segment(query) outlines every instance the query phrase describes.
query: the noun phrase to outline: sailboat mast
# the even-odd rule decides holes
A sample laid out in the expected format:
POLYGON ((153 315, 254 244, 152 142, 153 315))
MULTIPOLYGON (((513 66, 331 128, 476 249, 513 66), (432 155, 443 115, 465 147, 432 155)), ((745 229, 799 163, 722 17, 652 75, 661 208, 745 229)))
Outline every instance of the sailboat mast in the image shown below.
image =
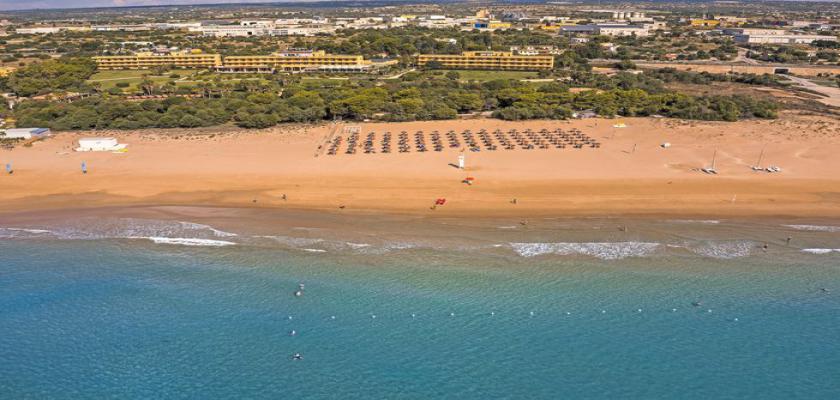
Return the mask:
POLYGON ((713 154, 713 158, 711 166, 712 170, 716 169, 715 168, 716 158, 716 149, 713 154))
POLYGON ((761 165, 761 162, 763 158, 764 150, 765 152, 766 144, 762 149, 760 153, 760 155, 757 162, 755 166, 758 167, 762 166, 761 165))

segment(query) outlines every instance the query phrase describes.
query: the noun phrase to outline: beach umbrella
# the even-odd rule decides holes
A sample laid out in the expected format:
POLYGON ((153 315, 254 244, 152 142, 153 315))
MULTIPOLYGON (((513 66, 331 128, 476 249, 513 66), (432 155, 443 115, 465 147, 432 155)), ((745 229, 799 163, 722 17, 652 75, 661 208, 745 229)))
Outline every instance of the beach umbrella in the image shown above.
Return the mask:
POLYGON ((81 169, 84 174, 88 173, 87 172, 87 167, 86 162, 83 161, 81 165, 81 169))
POLYGON ((8 174, 12 174, 12 165, 11 163, 7 163, 6 166, 6 171, 8 174))

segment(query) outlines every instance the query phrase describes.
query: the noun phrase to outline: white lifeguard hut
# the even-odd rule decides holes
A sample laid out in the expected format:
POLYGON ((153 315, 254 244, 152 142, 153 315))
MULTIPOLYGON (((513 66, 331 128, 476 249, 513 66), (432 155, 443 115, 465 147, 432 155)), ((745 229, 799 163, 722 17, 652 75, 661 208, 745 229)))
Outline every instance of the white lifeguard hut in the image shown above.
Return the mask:
POLYGON ((458 167, 461 169, 465 169, 465 156, 463 153, 458 156, 458 167))
POLYGON ((84 138, 79 140, 79 147, 74 150, 81 152, 98 151, 117 151, 124 150, 128 145, 118 143, 117 138, 107 137, 105 138, 84 138))

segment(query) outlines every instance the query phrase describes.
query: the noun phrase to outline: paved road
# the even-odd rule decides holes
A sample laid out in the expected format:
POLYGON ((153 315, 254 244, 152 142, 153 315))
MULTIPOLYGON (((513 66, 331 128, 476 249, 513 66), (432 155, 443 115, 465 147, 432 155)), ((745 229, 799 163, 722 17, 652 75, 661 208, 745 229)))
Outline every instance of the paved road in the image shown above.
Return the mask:
POLYGON ((816 100, 829 106, 840 107, 840 87, 833 87, 823 86, 806 79, 787 75, 782 75, 799 86, 821 94, 825 97, 816 100))
POLYGON ((398 79, 402 77, 404 75, 408 73, 416 71, 415 67, 410 69, 391 76, 385 77, 380 78, 380 79, 387 80, 398 79))

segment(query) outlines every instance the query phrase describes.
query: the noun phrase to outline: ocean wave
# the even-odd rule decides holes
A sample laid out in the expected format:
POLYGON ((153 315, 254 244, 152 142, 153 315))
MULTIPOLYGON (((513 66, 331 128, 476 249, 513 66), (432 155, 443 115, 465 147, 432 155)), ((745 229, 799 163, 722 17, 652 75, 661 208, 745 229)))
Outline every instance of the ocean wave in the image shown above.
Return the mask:
POLYGON ((755 242, 747 241, 728 241, 710 242, 706 241, 699 245, 695 244, 683 246, 690 251, 701 256, 720 259, 731 259, 745 257, 749 256, 757 245, 755 242))
POLYGON ((40 238, 45 236, 43 235, 51 235, 52 231, 44 229, 28 228, 4 227, 0 227, 0 238, 13 239, 36 238, 40 238))
POLYGON ((51 231, 49 230, 42 229, 22 228, 1 228, 11 231, 18 231, 22 232, 40 234, 47 233, 51 233, 51 231))
POLYGON ((225 246, 238 244, 227 240, 216 240, 220 237, 232 237, 236 234, 219 230, 207 225, 189 222, 131 218, 81 218, 68 223, 49 227, 52 229, 20 228, 0 228, 0 238, 29 239, 36 239, 48 237, 60 240, 91 240, 114 239, 143 239, 162 244, 176 244, 190 246, 225 246))
POLYGON ((315 253, 325 253, 328 251, 323 249, 309 248, 303 248, 302 250, 306 252, 315 253))
POLYGON ((257 238, 270 239, 282 245, 295 248, 299 247, 310 246, 324 242, 324 239, 318 238, 309 238, 288 236, 278 235, 262 235, 253 237, 257 238))
POLYGON ((606 260, 612 260, 630 257, 637 257, 649 255, 657 249, 660 245, 659 243, 641 242, 593 242, 583 243, 559 242, 557 243, 510 243, 511 248, 520 256, 525 257, 533 257, 543 255, 584 255, 606 260))
POLYGON ((238 236, 238 234, 224 231, 214 228, 208 225, 190 222, 178 221, 181 226, 187 229, 204 230, 208 230, 212 232, 215 236, 220 237, 233 237, 238 236))
POLYGON ((374 244, 364 243, 342 242, 336 243, 325 243, 323 246, 334 248, 335 250, 342 251, 348 251, 359 254, 370 255, 380 255, 390 253, 396 251, 412 249, 420 247, 418 244, 403 242, 390 242, 374 244))
POLYGON ((220 237, 232 237, 238 235, 219 230, 207 225, 189 222, 134 218, 87 218, 74 221, 68 224, 59 226, 53 229, 53 233, 60 239, 94 240, 99 239, 117 239, 141 237, 158 237, 181 238, 212 239, 220 237))
POLYGON ((840 226, 835 226, 813 225, 782 225, 785 227, 791 228, 796 230, 807 231, 832 232, 833 233, 840 232, 840 226))
POLYGON ((840 253, 840 248, 833 249, 831 248, 808 248, 800 250, 803 252, 812 254, 816 254, 820 255, 834 253, 840 253))
POLYGON ((183 245, 186 246, 200 246, 221 247, 225 246, 236 245, 236 243, 228 241, 207 239, 191 238, 182 238, 160 237, 130 237, 127 239, 142 239, 149 240, 157 244, 183 245))
POLYGON ((682 219, 676 219, 672 220, 668 220, 668 222, 674 223, 689 224, 694 224, 713 225, 718 224, 721 222, 718 220, 702 220, 682 219))

